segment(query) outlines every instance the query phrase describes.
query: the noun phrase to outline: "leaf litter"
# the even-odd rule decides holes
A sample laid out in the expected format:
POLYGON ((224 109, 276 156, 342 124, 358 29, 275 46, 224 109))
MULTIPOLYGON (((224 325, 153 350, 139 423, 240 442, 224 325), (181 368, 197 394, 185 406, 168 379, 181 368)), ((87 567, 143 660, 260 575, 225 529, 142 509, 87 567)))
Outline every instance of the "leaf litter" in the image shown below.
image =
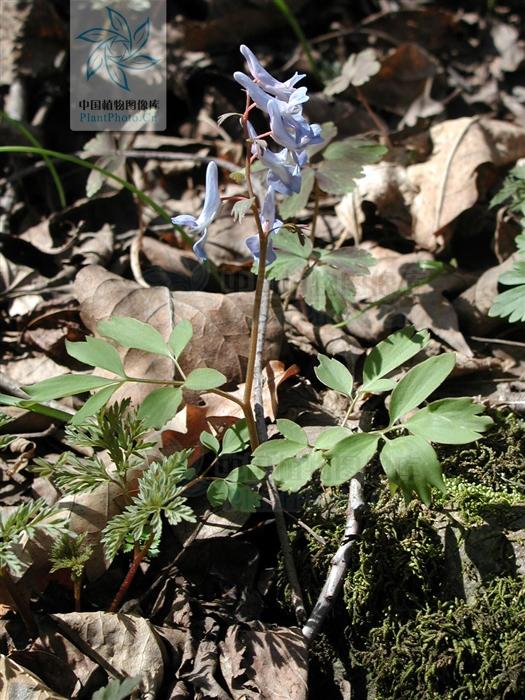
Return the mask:
MULTIPOLYGON (((358 374, 368 348, 408 323, 430 331, 429 358, 454 350, 459 363, 451 385, 468 377, 469 393, 497 406, 520 407, 525 362, 523 324, 510 325, 489 313, 502 289, 499 280, 516 263, 517 216, 505 201, 489 206, 509 169, 525 156, 525 93, 521 87, 525 58, 522 22, 511 1, 483 13, 464 7, 430 7, 423 3, 371 3, 380 13, 358 8, 327 9, 321 18, 314 2, 289 2, 313 43, 315 59, 328 70, 308 108, 335 123, 341 136, 373 134, 390 149, 380 162, 365 165, 352 193, 332 177, 315 213, 302 202, 297 212, 300 226, 319 216, 316 242, 344 249, 350 240, 361 244, 377 261, 367 276, 352 276, 355 292, 337 319, 313 309, 308 295, 290 299, 276 283, 263 354, 263 411, 268 419, 299 417, 308 429, 345 411, 334 392, 321 391, 311 362, 319 353, 335 355, 358 374)), ((3 612, 1 674, 6 696, 15 691, 42 697, 127 697, 126 676, 138 676, 140 697, 305 698, 308 691, 308 659, 303 639, 271 598, 280 576, 275 544, 269 534, 270 511, 239 519, 226 510, 213 513, 201 501, 202 527, 190 525, 165 527, 161 559, 141 564, 137 583, 121 614, 101 612, 126 569, 119 559, 108 568, 100 544, 101 532, 111 515, 121 511, 118 490, 105 485, 89 494, 58 500, 68 513, 73 532, 88 532, 96 551, 85 572, 84 610, 72 613, 71 580, 48 569, 45 542, 29 555, 23 577, 40 623, 36 641, 10 631, 11 611, 3 612)), ((152 323, 166 341, 177 320, 191 320, 194 333, 179 362, 183 372, 209 367, 224 373, 235 397, 243 393, 254 292, 243 242, 250 219, 246 206, 237 206, 238 222, 224 216, 211 228, 212 267, 202 268, 178 232, 135 205, 132 196, 93 170, 86 179, 67 167, 69 207, 60 210, 44 169, 35 167, 18 181, 11 176, 27 164, 19 158, 2 171, 2 251, 0 258, 3 392, 70 371, 86 373, 87 367, 66 357, 65 342, 96 334, 98 323, 116 314, 152 323), (9 206, 3 192, 16 192, 9 206)), ((60 54, 67 22, 48 2, 41 1, 31 11, 9 6, 7 19, 13 51, 3 52, 0 75, 9 95, 4 108, 16 116, 19 102, 45 146, 78 151, 121 177, 129 169, 145 191, 171 211, 201 211, 201 165, 214 156, 235 167, 238 157, 234 120, 215 127, 220 113, 239 110, 232 84, 223 85, 233 68, 230 47, 265 31, 269 37, 258 47, 272 65, 309 69, 285 20, 261 3, 233 12, 230 3, 210 2, 193 11, 183 6, 171 29, 170 86, 179 105, 168 135, 134 134, 123 139, 101 133, 85 142, 64 136, 50 106, 56 98, 48 83, 42 87, 38 112, 8 85, 47 70, 57 85, 66 85, 60 54), (52 30, 43 35, 41 18, 52 30)), ((3 511, 42 492, 52 501, 58 496, 28 469, 33 453, 54 459, 70 446, 60 426, 47 433, 53 420, 6 407, 17 420, 22 441, 3 457, 0 505, 3 511)), ((220 437, 243 416, 237 406, 214 394, 189 395, 186 408, 154 434, 163 453, 191 449, 190 464, 207 469, 213 457, 199 440, 203 430, 220 437)), ((141 350, 127 349, 121 355, 128 375, 174 379, 173 363, 141 350)), ((137 383, 113 396, 143 402, 148 389, 137 383)), ((241 452, 229 457, 228 469, 243 463, 241 452)), ((236 184, 223 182, 224 194, 236 196, 236 184)), ((6 143, 19 138, 7 130, 6 143)))

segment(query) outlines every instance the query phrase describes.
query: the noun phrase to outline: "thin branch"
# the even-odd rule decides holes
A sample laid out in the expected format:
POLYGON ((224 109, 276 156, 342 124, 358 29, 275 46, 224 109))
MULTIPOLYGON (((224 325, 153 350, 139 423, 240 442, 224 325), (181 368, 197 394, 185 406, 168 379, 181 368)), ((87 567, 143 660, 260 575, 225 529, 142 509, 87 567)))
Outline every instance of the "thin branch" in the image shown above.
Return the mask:
POLYGON ((307 643, 309 646, 318 633, 324 620, 334 604, 341 590, 348 567, 352 548, 360 531, 360 515, 364 506, 363 487, 361 477, 357 476, 350 481, 346 523, 342 542, 331 562, 329 573, 318 599, 311 614, 302 631, 307 643))

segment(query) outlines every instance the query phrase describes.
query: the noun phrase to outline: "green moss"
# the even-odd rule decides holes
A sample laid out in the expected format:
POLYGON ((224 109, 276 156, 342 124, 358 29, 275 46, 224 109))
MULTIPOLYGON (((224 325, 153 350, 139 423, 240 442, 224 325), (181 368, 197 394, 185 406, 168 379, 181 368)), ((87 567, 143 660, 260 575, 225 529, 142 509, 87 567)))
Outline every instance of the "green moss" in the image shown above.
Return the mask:
POLYGON ((478 441, 465 447, 443 447, 439 449, 440 458, 442 462, 444 474, 448 476, 460 476, 470 482, 487 486, 495 490, 525 491, 525 422, 514 414, 505 415, 500 412, 492 412, 495 423, 494 427, 478 441))
POLYGON ((370 634, 368 650, 357 654, 360 663, 372 673, 377 700, 489 700, 503 698, 507 700, 521 700, 525 695, 525 666, 522 661, 525 647, 525 590, 520 580, 504 578, 494 582, 470 605, 463 602, 439 602, 434 606, 430 603, 405 624, 389 617, 370 634))
POLYGON ((509 511, 513 506, 523 504, 525 500, 525 494, 515 491, 496 490, 488 486, 469 482, 459 477, 453 477, 446 480, 447 494, 436 493, 433 505, 435 509, 444 508, 450 510, 457 511, 463 525, 470 527, 483 524, 488 521, 493 523, 499 522, 504 528, 509 511))

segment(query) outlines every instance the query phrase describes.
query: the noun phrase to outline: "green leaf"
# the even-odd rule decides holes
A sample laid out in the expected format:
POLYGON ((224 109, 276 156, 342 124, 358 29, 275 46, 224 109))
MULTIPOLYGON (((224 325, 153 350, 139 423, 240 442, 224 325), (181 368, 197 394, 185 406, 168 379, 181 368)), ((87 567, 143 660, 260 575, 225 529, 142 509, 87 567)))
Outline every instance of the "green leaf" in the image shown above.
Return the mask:
POLYGON ((91 396, 77 412, 72 418, 70 422, 73 425, 78 425, 84 422, 86 418, 96 414, 99 410, 105 406, 113 394, 123 383, 118 382, 110 385, 100 390, 91 396))
POLYGON ((207 492, 207 496, 208 500, 212 507, 219 507, 227 500, 229 492, 229 487, 227 483, 222 479, 215 479, 209 486, 207 492))
POLYGON ((445 353, 436 357, 429 358, 411 369, 399 383, 392 393, 389 407, 390 421, 390 426, 399 418, 420 404, 440 386, 453 369, 455 365, 455 353, 445 353))
POLYGON ((431 445, 419 436, 403 436, 387 442, 380 454, 381 463, 390 482, 395 488, 400 487, 406 500, 410 500, 415 492, 426 505, 430 505, 431 497, 431 487, 435 487, 444 493, 446 489, 442 476, 441 466, 434 450, 431 445))
POLYGON ((447 444, 464 444, 478 440, 481 436, 493 423, 492 419, 485 415, 480 415, 484 409, 482 405, 474 403, 471 398, 459 398, 438 400, 421 409, 405 422, 404 426, 411 432, 429 441, 447 444))
POLYGON ((105 378, 93 375, 75 375, 71 374, 54 377, 32 385, 23 388, 35 401, 48 401, 67 396, 75 395, 114 384, 114 378, 105 378))
POLYGON ((152 326, 130 317, 123 317, 115 316, 107 320, 100 322, 97 327, 98 332, 105 337, 111 338, 124 347, 137 349, 166 356, 171 356, 170 349, 158 331, 152 326))
POLYGON ((236 201, 232 208, 231 213, 233 220, 241 223, 246 215, 250 212, 255 199, 254 197, 246 199, 243 199, 236 201))
POLYGON ((234 454, 245 450, 250 442, 249 432, 246 419, 242 419, 226 431, 223 437, 221 455, 228 454, 234 454))
POLYGON ((284 199, 280 205, 279 210, 281 217, 285 220, 291 218, 295 218, 300 211, 306 207, 311 194, 315 178, 314 171, 310 168, 308 168, 303 171, 301 182, 301 187, 300 192, 292 195, 284 199))
POLYGON ((183 319, 174 326, 169 338, 168 343, 176 359, 178 359, 190 341, 193 335, 193 329, 191 324, 188 320, 183 319))
POLYGON ((374 433, 356 433, 339 442, 325 455, 328 461, 321 471, 321 482, 326 486, 338 485, 352 478, 363 469, 375 454, 380 436, 374 433))
POLYGON ((336 250, 324 250, 320 251, 320 262, 327 265, 350 272, 354 275, 364 275, 369 274, 371 267, 377 263, 376 259, 367 251, 355 246, 349 246, 336 250))
POLYGON ((218 454, 220 449, 220 444, 216 437, 210 433, 203 430, 200 435, 200 441, 202 445, 211 451, 215 454, 218 454))
POLYGON ((296 456, 300 451, 304 449, 304 446, 294 441, 287 439, 276 439, 264 443, 258 446, 254 452, 252 460, 253 464, 259 466, 271 466, 277 464, 287 458, 296 456))
POLYGON ((121 681, 117 679, 110 681, 105 687, 100 689, 93 694, 91 700, 124 700, 129 697, 132 692, 139 686, 140 681, 140 677, 129 677, 121 681))
POLYGON ((337 136, 338 130, 334 122, 329 121, 321 124, 321 135, 323 139, 322 143, 307 147, 306 151, 308 154, 310 159, 316 154, 325 149, 328 144, 337 136))
POLYGON ((228 498, 233 507, 241 512, 252 512, 260 504, 260 496, 255 490, 266 472, 253 465, 246 465, 232 470, 225 480, 228 486, 228 498))
POLYGON ((401 366, 424 348, 429 343, 429 334, 427 330, 417 331, 412 325, 392 334, 375 346, 365 360, 363 371, 363 383, 361 389, 367 392, 379 392, 391 389, 394 384, 389 380, 388 384, 377 382, 390 372, 401 366))
POLYGON ((508 317, 509 322, 525 321, 525 284, 518 286, 498 294, 489 312, 489 316, 494 317, 508 317))
POLYGON ((351 399, 353 384, 353 378, 349 370, 342 363, 335 359, 329 357, 319 353, 318 358, 320 364, 313 369, 317 377, 324 385, 341 393, 351 399))
POLYGON ((318 167, 316 175, 317 182, 321 190, 329 194, 338 195, 343 195, 352 191, 356 185, 356 181, 362 174, 362 165, 348 159, 339 159, 337 160, 323 160, 318 167))
POLYGON ((383 145, 358 137, 349 137, 349 138, 331 143, 324 151, 323 156, 326 160, 335 160, 348 159, 357 164, 364 165, 376 163, 388 152, 388 148, 383 145))
POLYGON ((175 416, 182 402, 182 390, 177 387, 168 387, 170 386, 157 389, 148 394, 138 409, 137 415, 143 422, 146 427, 158 429, 162 428, 171 418, 175 416))
POLYGON ((299 235, 296 231, 292 231, 285 227, 282 227, 273 237, 273 245, 276 250, 285 252, 300 258, 304 261, 308 260, 313 250, 313 244, 309 238, 299 235))
POLYGON ((121 377, 125 377, 125 371, 118 351, 111 345, 105 341, 91 337, 87 337, 85 342, 71 342, 66 340, 66 348, 69 355, 74 358, 88 365, 101 368, 112 372, 121 377))
POLYGON ((324 461, 323 455, 319 452, 313 452, 303 458, 298 458, 294 457, 286 459, 277 465, 273 472, 273 477, 278 488, 284 491, 291 492, 297 492, 311 479, 315 471, 323 465, 324 461))
POLYGON ((184 382, 184 388, 197 391, 207 390, 219 387, 227 382, 227 378, 220 372, 211 368, 199 368, 194 370, 189 374, 184 382))
POLYGON ((324 450, 331 449, 340 441, 352 435, 352 433, 349 429, 339 426, 332 426, 324 430, 318 437, 314 445, 317 450, 324 450))
POLYGON ((284 437, 305 447, 308 445, 308 439, 306 433, 302 428, 292 421, 287 419, 277 419, 277 426, 279 431, 284 437))
POLYGON ((310 268, 301 285, 301 291, 307 303, 315 309, 321 311, 332 311, 337 317, 341 316, 355 297, 355 287, 349 273, 342 269, 336 269, 327 265, 319 264, 310 268))

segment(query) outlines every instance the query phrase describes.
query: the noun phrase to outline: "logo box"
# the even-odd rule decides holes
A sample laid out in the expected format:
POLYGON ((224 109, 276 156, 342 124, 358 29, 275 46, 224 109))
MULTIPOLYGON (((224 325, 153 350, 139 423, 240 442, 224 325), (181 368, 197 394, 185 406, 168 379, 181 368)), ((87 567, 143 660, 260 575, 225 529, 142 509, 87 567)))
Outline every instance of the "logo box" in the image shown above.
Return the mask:
POLYGON ((107 3, 102 0, 70 0, 70 126, 73 131, 163 131, 166 127, 166 0, 117 0, 107 3))

